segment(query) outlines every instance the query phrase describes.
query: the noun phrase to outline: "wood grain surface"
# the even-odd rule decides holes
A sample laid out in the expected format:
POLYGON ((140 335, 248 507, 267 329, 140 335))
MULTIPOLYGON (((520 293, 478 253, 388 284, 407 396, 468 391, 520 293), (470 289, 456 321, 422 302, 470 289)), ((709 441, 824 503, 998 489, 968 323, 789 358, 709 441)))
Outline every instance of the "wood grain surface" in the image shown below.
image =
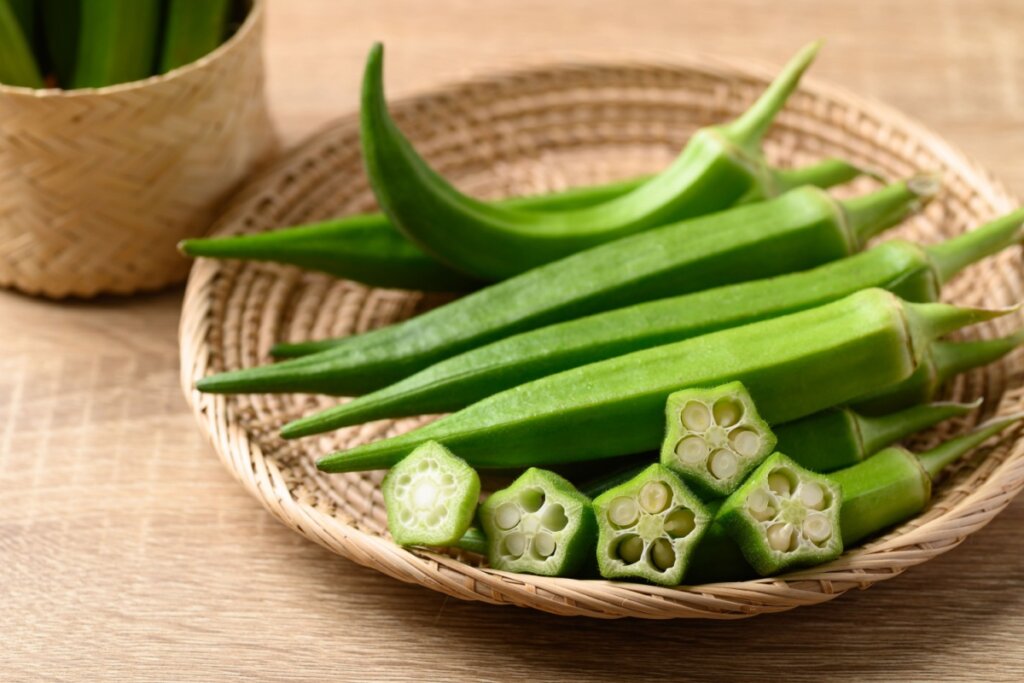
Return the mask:
MULTIPOLYGON (((1024 499, 953 552, 869 591, 848 595, 823 606, 735 623, 566 620, 538 613, 452 601, 422 588, 400 584, 331 555, 278 524, 231 479, 200 435, 178 390, 176 332, 181 290, 145 297, 56 304, 0 292, 0 680, 272 680, 700 680, 885 680, 1018 681, 1024 679, 1024 499)), ((389 84, 397 95, 512 62, 578 55, 667 57, 693 51, 745 57, 779 65, 801 42, 823 35, 829 42, 813 75, 887 102, 920 119, 992 169, 1017 195, 1024 195, 1024 6, 1016 0, 725 1, 465 0, 271 0, 267 46, 271 105, 286 141, 295 142, 331 118, 354 108, 362 57, 373 38, 389 43, 389 84)))

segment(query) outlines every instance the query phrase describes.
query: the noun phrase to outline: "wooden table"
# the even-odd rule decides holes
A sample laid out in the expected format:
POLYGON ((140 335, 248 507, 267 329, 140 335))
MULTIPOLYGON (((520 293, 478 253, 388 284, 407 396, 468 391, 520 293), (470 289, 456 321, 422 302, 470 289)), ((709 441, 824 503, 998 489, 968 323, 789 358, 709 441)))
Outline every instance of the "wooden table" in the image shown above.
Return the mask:
MULTIPOLYGON (((682 679, 1021 680, 1024 676, 1024 499, 950 554, 864 593, 849 594, 831 604, 737 623, 571 621, 538 613, 453 601, 419 587, 403 585, 336 557, 279 525, 231 479, 201 437, 178 390, 176 332, 181 290, 151 296, 56 304, 2 292, 0 301, 0 680, 284 680, 455 679, 682 679)), ((327 120, 354 108, 362 59, 371 39, 384 39, 391 47, 388 78, 395 94, 419 89, 517 59, 585 54, 665 56, 698 50, 780 63, 805 40, 822 35, 830 40, 813 75, 897 106, 950 138, 1024 196, 1024 4, 1016 0, 711 1, 479 0, 271 0, 268 42, 269 93, 283 136, 293 143, 327 120)))

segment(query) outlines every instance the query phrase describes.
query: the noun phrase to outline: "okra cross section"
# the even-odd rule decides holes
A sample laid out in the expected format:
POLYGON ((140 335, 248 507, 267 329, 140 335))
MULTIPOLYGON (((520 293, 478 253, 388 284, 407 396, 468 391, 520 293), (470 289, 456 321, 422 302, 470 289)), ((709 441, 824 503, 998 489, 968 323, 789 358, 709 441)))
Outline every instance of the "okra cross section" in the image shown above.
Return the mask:
POLYGON ((712 388, 686 389, 669 395, 666 406, 666 437, 661 450, 661 463, 680 474, 686 482, 702 493, 714 496, 724 496, 735 490, 750 471, 768 456, 775 447, 776 439, 768 425, 759 415, 748 391, 741 382, 731 382, 712 388))
POLYGON ((476 471, 437 442, 429 441, 418 447, 390 470, 382 485, 389 530, 396 543, 403 545, 445 546, 454 544, 460 539, 472 522, 480 495, 480 481, 476 471))
POLYGON ((737 541, 746 560, 762 576, 772 575, 788 568, 823 563, 842 554, 843 547, 840 520, 842 493, 840 486, 825 476, 811 472, 781 453, 775 453, 753 472, 744 484, 724 502, 717 516, 718 520, 737 541))
POLYGON ((673 586, 681 583, 691 552, 710 523, 711 515, 701 501, 690 491, 676 474, 662 465, 655 463, 627 482, 605 492, 593 501, 598 524, 597 560, 601 575, 607 578, 640 578, 660 585, 673 586))
POLYGON ((495 492, 485 502, 480 511, 480 520, 488 539, 488 558, 492 567, 503 570, 549 576, 569 576, 577 573, 592 556, 596 534, 596 527, 591 502, 563 477, 546 470, 530 468, 505 489, 495 492))

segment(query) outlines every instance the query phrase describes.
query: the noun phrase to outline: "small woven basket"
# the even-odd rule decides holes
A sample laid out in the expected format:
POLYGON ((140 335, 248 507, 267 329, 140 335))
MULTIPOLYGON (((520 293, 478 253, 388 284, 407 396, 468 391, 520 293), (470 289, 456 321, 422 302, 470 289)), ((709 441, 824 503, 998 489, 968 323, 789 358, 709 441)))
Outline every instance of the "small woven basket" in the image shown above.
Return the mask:
POLYGON ((221 202, 252 169, 276 149, 276 139, 266 108, 262 57, 263 1, 256 0, 239 30, 214 52, 183 68, 140 81, 96 89, 38 90, 0 85, 0 285, 51 297, 80 296, 153 290, 184 279, 189 265, 174 249, 178 240, 204 232, 219 212, 221 202))
MULTIPOLYGON (((431 418, 376 422, 315 438, 286 442, 276 435, 282 423, 334 403, 337 399, 290 395, 202 395, 191 389, 195 380, 215 372, 267 363, 271 343, 353 334, 401 320, 440 303, 441 297, 374 289, 274 264, 201 261, 192 270, 181 322, 182 379, 186 396, 224 463, 273 514, 301 534, 343 556, 398 579, 464 599, 530 607, 566 616, 735 619, 827 601, 853 588, 865 588, 949 550, 996 515, 1024 485, 1024 444, 1020 429, 1012 430, 945 474, 930 508, 917 518, 826 565, 775 578, 669 589, 634 583, 537 577, 494 571, 478 556, 397 547, 388 537, 377 472, 329 475, 316 471, 314 460, 323 454, 408 430, 431 418)), ((761 91, 771 72, 732 62, 693 61, 673 64, 558 64, 479 79, 394 104, 396 118, 433 165, 468 191, 486 198, 538 192, 654 172, 670 162, 695 128, 736 115, 761 91)), ((973 227, 1016 205, 1000 186, 940 139, 889 109, 810 82, 794 96, 767 140, 766 152, 774 162, 789 166, 836 154, 899 178, 919 169, 940 171, 945 191, 925 212, 888 234, 931 243, 973 227)), ((218 234, 250 232, 372 209, 375 203, 361 170, 357 120, 350 116, 321 131, 247 188, 218 223, 218 234)), ((951 398, 985 397, 984 415, 950 422, 911 443, 920 449, 970 427, 977 419, 1024 408, 1021 355, 1016 353, 996 365, 961 376, 945 392, 951 398)), ((1014 249, 972 267, 945 288, 948 299, 969 305, 1005 306, 1022 300, 1020 251, 1014 249)), ((1022 323, 1020 314, 967 330, 971 338, 1008 333, 1022 323)))

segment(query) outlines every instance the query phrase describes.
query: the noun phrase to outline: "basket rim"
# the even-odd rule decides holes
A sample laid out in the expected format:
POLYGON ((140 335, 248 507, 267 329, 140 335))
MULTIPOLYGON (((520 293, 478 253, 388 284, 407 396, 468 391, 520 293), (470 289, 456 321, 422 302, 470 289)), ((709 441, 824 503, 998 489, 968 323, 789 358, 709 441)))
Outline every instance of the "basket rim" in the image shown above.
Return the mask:
MULTIPOLYGON (((833 562, 777 577, 669 588, 619 581, 532 576, 469 565, 452 556, 424 549, 400 547, 391 540, 327 514, 292 497, 281 472, 240 427, 225 419, 221 408, 226 397, 195 392, 192 382, 205 373, 208 357, 205 341, 209 328, 209 292, 222 266, 213 260, 198 259, 192 269, 184 297, 179 333, 182 390, 203 431, 227 468, 275 517, 307 538, 353 561, 407 583, 414 583, 463 599, 531 607, 554 614, 603 618, 703 618, 736 619, 829 601, 848 591, 886 580, 953 548, 1000 513, 1024 487, 1024 438, 1017 440, 1005 460, 993 468, 986 481, 934 518, 899 534, 889 533, 868 544, 873 551, 890 551, 890 564, 850 561, 845 554, 833 562), (969 530, 942 534, 943 523, 968 520, 969 530), (900 553, 898 548, 921 544, 923 551, 911 557, 900 553), (232 455, 243 449, 247 457, 232 455), (684 594, 690 602, 677 601, 684 594)), ((773 71, 758 61, 684 54, 671 59, 609 58, 511 62, 509 67, 484 71, 392 99, 393 106, 412 106, 475 84, 501 82, 553 70, 628 68, 684 70, 721 78, 738 76, 767 83, 773 71)), ((1000 181, 926 126, 888 105, 812 78, 805 78, 799 91, 867 112, 903 130, 960 173, 995 209, 1006 212, 1018 204, 1000 181)), ((210 234, 220 233, 259 196, 259 189, 290 170, 292 161, 317 144, 324 133, 352 125, 359 115, 354 111, 322 125, 254 177, 228 204, 210 234)))
POLYGON ((75 99, 127 93, 155 87, 167 82, 188 77, 191 74, 204 69, 210 64, 240 49, 238 46, 246 41, 260 23, 265 13, 265 0, 249 0, 250 6, 241 24, 236 31, 212 51, 193 61, 162 74, 155 74, 142 79, 95 88, 77 88, 73 89, 53 88, 34 88, 0 83, 0 96, 39 100, 56 99, 75 99))

